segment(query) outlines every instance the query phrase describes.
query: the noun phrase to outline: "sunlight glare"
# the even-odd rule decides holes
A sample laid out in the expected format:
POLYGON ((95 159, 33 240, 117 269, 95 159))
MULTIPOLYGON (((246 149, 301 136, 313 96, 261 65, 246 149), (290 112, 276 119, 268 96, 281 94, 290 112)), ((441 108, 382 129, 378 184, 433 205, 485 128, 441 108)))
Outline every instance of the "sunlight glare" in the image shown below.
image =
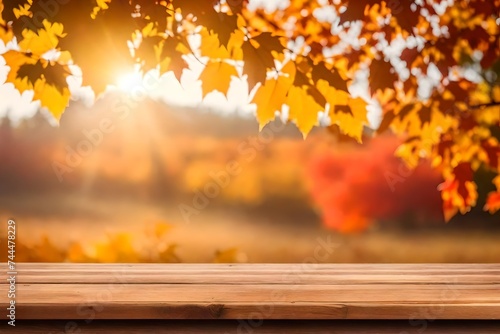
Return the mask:
POLYGON ((125 73, 118 77, 116 84, 119 89, 125 92, 130 93, 132 92, 139 87, 143 86, 143 79, 142 74, 138 71, 132 71, 134 72, 125 73))

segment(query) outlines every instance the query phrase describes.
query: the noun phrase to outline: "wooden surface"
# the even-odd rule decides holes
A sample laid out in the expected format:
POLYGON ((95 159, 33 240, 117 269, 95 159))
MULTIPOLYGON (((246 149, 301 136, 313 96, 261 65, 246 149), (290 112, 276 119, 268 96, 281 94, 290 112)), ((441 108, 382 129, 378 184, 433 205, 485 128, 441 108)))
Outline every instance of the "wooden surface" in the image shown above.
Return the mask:
MULTIPOLYGON (((16 321, 31 320, 79 320, 86 324, 101 319, 249 319, 256 324, 268 319, 316 320, 321 319, 400 319, 407 322, 420 318, 430 322, 440 319, 500 319, 500 264, 371 264, 333 264, 323 265, 301 264, 246 264, 228 265, 206 264, 135 264, 131 265, 109 264, 17 264, 16 321)), ((7 284, 4 271, 0 280, 0 310, 7 307, 7 284)))

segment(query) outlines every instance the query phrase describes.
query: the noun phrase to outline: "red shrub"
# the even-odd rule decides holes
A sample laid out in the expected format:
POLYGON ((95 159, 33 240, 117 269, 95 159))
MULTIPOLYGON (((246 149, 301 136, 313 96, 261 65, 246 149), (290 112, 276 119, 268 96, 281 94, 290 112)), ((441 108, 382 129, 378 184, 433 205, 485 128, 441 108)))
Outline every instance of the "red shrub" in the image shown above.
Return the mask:
POLYGON ((324 223, 330 228, 343 232, 356 232, 364 230, 375 221, 402 221, 402 219, 410 219, 417 222, 433 221, 442 219, 441 201, 437 186, 440 182, 439 172, 431 169, 429 165, 422 165, 413 170, 409 170, 401 160, 394 156, 394 152, 398 145, 397 139, 390 137, 379 137, 360 147, 340 150, 313 158, 308 168, 309 174, 312 180, 312 196, 315 203, 322 212, 324 223))

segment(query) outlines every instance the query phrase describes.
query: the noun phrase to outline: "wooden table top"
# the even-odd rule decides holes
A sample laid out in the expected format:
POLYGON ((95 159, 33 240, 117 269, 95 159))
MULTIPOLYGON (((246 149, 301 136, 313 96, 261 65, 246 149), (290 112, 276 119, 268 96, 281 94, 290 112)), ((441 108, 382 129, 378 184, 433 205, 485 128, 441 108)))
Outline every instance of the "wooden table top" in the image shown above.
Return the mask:
MULTIPOLYGON (((155 319, 252 319, 256 322, 269 319, 319 320, 362 319, 368 320, 399 319, 403 320, 414 319, 468 319, 483 320, 500 319, 500 264, 76 264, 18 263, 16 279, 16 320, 55 320, 78 319, 82 320, 155 319)), ((0 277, 0 309, 5 310, 9 302, 7 295, 8 284, 5 269, 0 277)))

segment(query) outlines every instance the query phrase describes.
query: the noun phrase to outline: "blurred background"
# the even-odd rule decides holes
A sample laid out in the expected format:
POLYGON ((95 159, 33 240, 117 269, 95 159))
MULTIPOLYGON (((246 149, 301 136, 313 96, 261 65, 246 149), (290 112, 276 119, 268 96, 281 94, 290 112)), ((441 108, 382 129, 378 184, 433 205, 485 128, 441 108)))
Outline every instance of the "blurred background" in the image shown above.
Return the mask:
MULTIPOLYGON (((305 140, 294 126, 275 121, 260 132, 255 118, 235 113, 223 113, 207 109, 168 106, 147 98, 131 107, 124 96, 114 93, 99 99, 91 109, 75 102, 64 115, 58 128, 54 126, 40 113, 13 124, 8 116, 2 118, 0 128, 0 196, 1 246, 6 247, 6 221, 11 218, 17 222, 16 261, 80 262, 453 262, 497 262, 500 258, 500 216, 482 212, 485 194, 490 190, 490 175, 481 172, 477 179, 481 193, 477 209, 446 224, 441 212, 441 200, 437 187, 442 182, 438 173, 425 164, 412 171, 392 155, 399 141, 389 134, 373 139, 367 134, 362 145, 343 139, 325 129, 317 129, 305 140)), ((6 261, 7 249, 0 253, 1 261, 6 261)))

